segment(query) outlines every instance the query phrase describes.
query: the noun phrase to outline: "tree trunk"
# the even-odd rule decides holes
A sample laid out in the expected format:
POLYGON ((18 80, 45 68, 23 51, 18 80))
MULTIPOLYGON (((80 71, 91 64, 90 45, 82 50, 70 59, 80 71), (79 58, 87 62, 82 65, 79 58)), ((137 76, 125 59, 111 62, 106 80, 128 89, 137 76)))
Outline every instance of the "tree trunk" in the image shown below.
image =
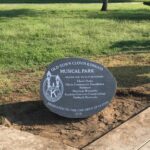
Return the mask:
POLYGON ((102 6, 101 11, 107 11, 107 8, 108 0, 102 0, 102 4, 103 2, 102 6))

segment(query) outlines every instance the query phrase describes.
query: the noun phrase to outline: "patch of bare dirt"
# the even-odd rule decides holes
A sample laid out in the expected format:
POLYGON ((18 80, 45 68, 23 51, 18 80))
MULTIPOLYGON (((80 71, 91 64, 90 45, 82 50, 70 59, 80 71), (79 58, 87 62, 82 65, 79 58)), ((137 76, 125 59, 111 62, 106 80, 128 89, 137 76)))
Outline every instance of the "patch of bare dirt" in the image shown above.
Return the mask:
POLYGON ((118 89, 116 95, 110 104, 102 111, 88 118, 84 119, 70 119, 64 118, 52 113, 43 105, 42 101, 31 101, 17 102, 0 105, 0 115, 4 117, 3 122, 4 125, 9 126, 38 135, 58 141, 71 146, 81 148, 95 140, 105 134, 109 131, 116 127, 146 108, 150 106, 150 98, 149 100, 150 95, 148 91, 149 91, 150 85, 146 85, 142 87, 138 87, 130 89, 129 88, 123 89, 118 89))
POLYGON ((84 119, 69 119, 61 117, 51 112, 43 105, 42 101, 39 101, 39 84, 44 72, 44 68, 39 68, 39 70, 24 70, 20 72, 5 72, 2 76, 3 89, 1 90, 0 97, 0 124, 2 124, 9 127, 9 126, 38 135, 55 140, 55 141, 59 141, 71 146, 81 148, 99 138, 114 128, 118 126, 143 110, 150 106, 150 93, 149 62, 150 55, 146 54, 135 54, 127 55, 122 55, 113 56, 90 58, 93 60, 99 63, 99 62, 107 66, 114 75, 117 81, 118 89, 116 95, 110 104, 102 111, 88 118, 84 119), (5 74, 7 76, 4 78, 5 74))

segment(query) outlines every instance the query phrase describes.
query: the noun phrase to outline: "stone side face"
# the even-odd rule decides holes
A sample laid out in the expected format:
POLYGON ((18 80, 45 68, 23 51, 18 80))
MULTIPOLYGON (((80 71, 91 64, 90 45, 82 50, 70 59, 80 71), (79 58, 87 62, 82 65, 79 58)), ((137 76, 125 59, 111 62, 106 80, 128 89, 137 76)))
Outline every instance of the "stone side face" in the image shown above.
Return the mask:
POLYGON ((51 140, 37 136, 31 134, 26 132, 21 131, 11 128, 3 127, 5 126, 0 126, 0 150, 34 150, 76 150, 76 148, 73 148, 68 146, 61 143, 58 143, 52 140, 51 140))

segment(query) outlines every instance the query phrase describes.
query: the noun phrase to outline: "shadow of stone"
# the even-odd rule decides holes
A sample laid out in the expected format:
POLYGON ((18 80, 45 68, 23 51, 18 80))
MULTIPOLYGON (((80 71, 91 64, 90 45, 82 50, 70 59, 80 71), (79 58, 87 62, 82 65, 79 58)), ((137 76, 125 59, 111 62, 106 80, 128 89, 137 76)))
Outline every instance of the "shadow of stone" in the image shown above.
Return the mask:
POLYGON ((20 125, 30 125, 30 126, 35 125, 39 125, 56 124, 65 124, 75 122, 77 122, 84 119, 70 119, 59 116, 58 115, 53 113, 46 108, 42 102, 43 101, 26 101, 24 102, 18 102, 5 104, 1 104, 0 107, 0 116, 2 116, 6 118, 12 123, 14 123, 20 125))

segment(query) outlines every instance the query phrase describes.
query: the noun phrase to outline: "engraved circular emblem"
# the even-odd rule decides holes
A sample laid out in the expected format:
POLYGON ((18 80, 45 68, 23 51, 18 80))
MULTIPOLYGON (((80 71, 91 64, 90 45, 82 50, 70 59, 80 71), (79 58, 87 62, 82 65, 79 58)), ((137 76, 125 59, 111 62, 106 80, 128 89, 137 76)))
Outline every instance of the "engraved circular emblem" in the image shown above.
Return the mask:
POLYGON ((49 102, 55 102, 59 101, 63 94, 64 89, 62 81, 59 76, 60 75, 52 75, 50 71, 48 71, 46 75, 46 77, 43 83, 43 93, 46 98, 49 102))

